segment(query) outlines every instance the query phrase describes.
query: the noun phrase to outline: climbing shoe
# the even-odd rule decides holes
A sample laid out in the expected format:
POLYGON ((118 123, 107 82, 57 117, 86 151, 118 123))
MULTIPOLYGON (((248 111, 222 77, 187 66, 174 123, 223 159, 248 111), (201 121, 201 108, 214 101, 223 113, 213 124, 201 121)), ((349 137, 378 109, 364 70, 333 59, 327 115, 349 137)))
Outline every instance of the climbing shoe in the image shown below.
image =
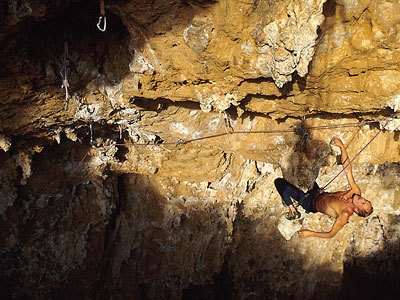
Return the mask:
POLYGON ((292 220, 299 219, 301 217, 301 213, 297 211, 294 213, 293 213, 290 211, 288 211, 285 215, 285 216, 288 220, 292 220))

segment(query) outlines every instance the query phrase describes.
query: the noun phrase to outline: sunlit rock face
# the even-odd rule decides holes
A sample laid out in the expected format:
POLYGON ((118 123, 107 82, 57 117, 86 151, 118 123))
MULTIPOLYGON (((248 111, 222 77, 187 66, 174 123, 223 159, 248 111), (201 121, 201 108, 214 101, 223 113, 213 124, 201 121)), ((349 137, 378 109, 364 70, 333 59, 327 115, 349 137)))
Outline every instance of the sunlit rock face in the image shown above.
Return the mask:
POLYGON ((399 76, 400 4, 396 1, 160 1, 105 1, 106 31, 97 30, 100 12, 99 1, 7 1, 0 4, 0 102, 0 179, 0 236, 1 294, 10 299, 299 299, 396 297, 399 291, 399 193, 400 155, 398 110, 400 106, 399 76), (328 144, 334 135, 344 140, 353 163, 354 176, 366 198, 372 201, 375 212, 367 219, 356 216, 332 239, 300 238, 296 231, 306 228, 317 231, 329 231, 335 220, 322 214, 307 214, 300 208, 302 218, 290 222, 284 217, 285 209, 273 183, 280 176, 307 191, 315 181, 330 192, 349 188, 336 150, 328 144))

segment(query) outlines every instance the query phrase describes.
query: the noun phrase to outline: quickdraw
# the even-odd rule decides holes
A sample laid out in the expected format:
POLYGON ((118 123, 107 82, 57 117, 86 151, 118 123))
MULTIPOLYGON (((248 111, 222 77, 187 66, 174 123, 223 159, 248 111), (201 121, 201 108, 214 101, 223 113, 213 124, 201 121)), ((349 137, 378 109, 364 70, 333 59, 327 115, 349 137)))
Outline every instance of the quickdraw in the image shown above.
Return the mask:
POLYGON ((63 64, 63 68, 60 69, 60 73, 62 78, 62 83, 61 87, 65 89, 65 110, 69 109, 68 108, 69 100, 69 96, 68 87, 69 89, 68 74, 69 63, 68 56, 68 44, 66 40, 64 43, 64 51, 63 64))
POLYGON ((94 142, 94 121, 91 121, 89 126, 90 132, 90 144, 92 144, 93 146, 94 142))
POLYGON ((123 129, 122 124, 119 124, 119 139, 122 140, 123 136, 123 129))
POLYGON ((226 133, 232 133, 233 131, 233 129, 231 125, 227 114, 226 111, 223 111, 223 116, 224 120, 225 128, 226 133))

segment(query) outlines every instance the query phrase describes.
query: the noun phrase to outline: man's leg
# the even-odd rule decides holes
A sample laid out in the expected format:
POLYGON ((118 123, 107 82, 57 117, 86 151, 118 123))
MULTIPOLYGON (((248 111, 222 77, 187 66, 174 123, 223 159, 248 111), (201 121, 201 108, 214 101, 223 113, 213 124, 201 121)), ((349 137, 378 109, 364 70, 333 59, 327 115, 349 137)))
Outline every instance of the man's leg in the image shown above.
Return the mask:
POLYGON ((282 178, 277 178, 274 182, 277 190, 280 195, 287 206, 288 206, 291 213, 294 217, 298 213, 295 207, 294 206, 291 198, 295 199, 297 201, 302 201, 305 195, 305 193, 301 190, 296 187, 292 184, 282 178))
POLYGON ((312 203, 316 197, 320 194, 324 193, 324 190, 320 188, 316 182, 314 182, 313 188, 307 192, 305 197, 304 198, 301 202, 301 206, 305 209, 308 214, 308 212, 312 212, 314 213, 316 212, 314 207, 313 207, 312 203))

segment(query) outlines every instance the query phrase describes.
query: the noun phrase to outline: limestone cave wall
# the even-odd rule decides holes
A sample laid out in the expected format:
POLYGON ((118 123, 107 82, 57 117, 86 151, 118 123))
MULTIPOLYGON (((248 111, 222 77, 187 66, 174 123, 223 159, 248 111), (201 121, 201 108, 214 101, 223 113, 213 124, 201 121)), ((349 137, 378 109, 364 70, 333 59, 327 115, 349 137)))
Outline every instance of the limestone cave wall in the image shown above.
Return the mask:
POLYGON ((104 32, 97 28, 102 0, 5 0, 0 5, 0 176, 2 183, 0 190, 0 293, 8 299, 324 299, 329 298, 374 299, 384 294, 389 299, 398 295, 400 218, 399 186, 400 168, 399 118, 400 91, 400 3, 396 0, 331 0, 283 1, 265 0, 240 1, 228 0, 104 0, 106 27, 104 32), (354 175, 365 196, 373 202, 374 212, 369 218, 354 217, 333 239, 300 238, 296 232, 303 228, 324 231, 331 229, 333 218, 320 214, 307 214, 300 208, 303 217, 294 221, 284 219, 285 208, 273 185, 275 177, 284 177, 306 191, 316 181, 330 192, 348 188, 336 150, 328 144, 333 135, 342 138, 353 161, 354 175))

